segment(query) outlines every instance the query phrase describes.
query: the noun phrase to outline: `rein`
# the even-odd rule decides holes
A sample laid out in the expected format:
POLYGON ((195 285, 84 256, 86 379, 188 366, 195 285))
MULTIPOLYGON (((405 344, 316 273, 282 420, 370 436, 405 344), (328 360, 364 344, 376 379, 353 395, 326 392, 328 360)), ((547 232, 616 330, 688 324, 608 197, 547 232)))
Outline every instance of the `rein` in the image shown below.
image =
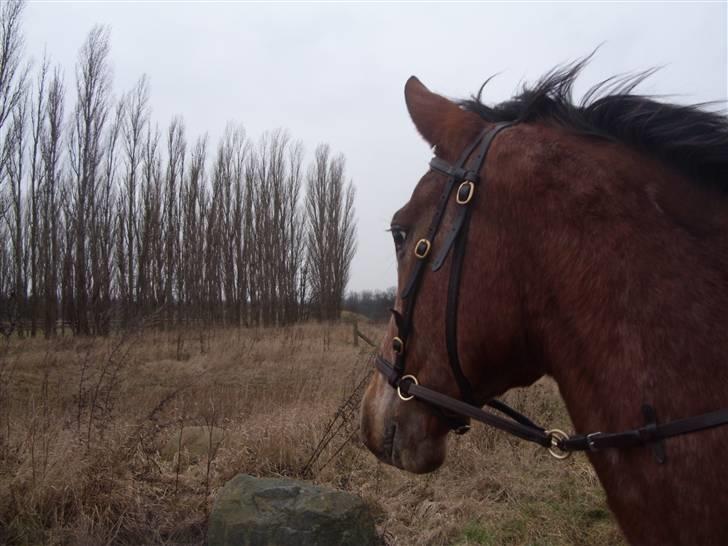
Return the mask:
POLYGON ((664 439, 728 424, 728 408, 679 420, 658 424, 654 408, 646 404, 641 407, 646 422, 643 427, 616 433, 595 432, 587 434, 569 435, 558 429, 547 430, 504 403, 494 399, 486 403, 505 417, 486 411, 475 405, 472 396, 472 388, 461 367, 457 347, 457 319, 459 288, 472 203, 477 187, 487 182, 481 174, 490 145, 500 132, 512 126, 516 122, 504 122, 483 130, 465 150, 454 165, 436 157, 429 162, 430 168, 448 176, 425 237, 418 240, 413 249, 417 260, 400 296, 404 304, 403 313, 392 310, 398 333, 392 340, 393 363, 379 354, 375 360, 375 365, 404 402, 417 398, 436 409, 454 432, 461 435, 471 429, 466 417, 481 422, 546 448, 556 459, 565 459, 574 451, 598 451, 611 448, 626 448, 649 445, 658 463, 665 463, 664 439), (421 385, 414 375, 406 374, 405 361, 406 347, 412 328, 412 319, 419 287, 432 249, 432 242, 437 234, 452 192, 456 185, 455 198, 457 207, 452 225, 443 238, 443 244, 431 264, 431 271, 439 271, 452 249, 452 259, 448 288, 446 314, 446 345, 451 370, 460 390, 461 400, 443 394, 421 385))

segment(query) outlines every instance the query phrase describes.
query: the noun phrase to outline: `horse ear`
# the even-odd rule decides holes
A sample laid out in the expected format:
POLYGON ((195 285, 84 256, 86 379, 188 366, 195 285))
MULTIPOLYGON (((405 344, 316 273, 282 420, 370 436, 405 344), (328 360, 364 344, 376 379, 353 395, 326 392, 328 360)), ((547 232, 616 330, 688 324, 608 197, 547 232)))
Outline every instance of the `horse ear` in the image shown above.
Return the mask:
POLYGON ((405 87, 405 100, 410 116, 418 131, 431 147, 437 147, 438 155, 445 157, 450 156, 462 147, 463 132, 464 126, 476 124, 472 114, 464 111, 455 103, 442 96, 432 92, 413 75, 407 81, 405 87))

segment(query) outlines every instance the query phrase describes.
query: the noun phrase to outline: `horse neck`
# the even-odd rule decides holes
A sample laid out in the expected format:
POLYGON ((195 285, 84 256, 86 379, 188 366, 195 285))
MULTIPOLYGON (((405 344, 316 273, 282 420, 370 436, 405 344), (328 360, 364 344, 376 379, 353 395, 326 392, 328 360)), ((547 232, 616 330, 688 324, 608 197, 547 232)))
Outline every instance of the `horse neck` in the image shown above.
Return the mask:
POLYGON ((648 159, 617 146, 564 137, 556 157, 551 152, 539 170, 546 173, 532 190, 541 214, 531 215, 529 228, 538 247, 533 249, 528 270, 533 274, 527 299, 531 304, 531 325, 540 346, 545 371, 556 379, 578 432, 618 430, 642 425, 641 405, 647 403, 655 407, 661 422, 728 407, 728 361, 728 202, 648 159), (588 157, 584 164, 565 158, 588 157))

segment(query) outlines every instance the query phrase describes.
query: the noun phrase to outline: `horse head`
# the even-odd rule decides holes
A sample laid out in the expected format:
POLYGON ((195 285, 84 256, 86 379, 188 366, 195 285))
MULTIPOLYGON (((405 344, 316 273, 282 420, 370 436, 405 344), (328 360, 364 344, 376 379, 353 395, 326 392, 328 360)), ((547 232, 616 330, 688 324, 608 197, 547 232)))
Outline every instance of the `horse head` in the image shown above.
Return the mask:
MULTIPOLYGON (((469 168, 477 161, 478 149, 471 144, 490 139, 474 179, 479 183, 471 185, 433 168, 419 180, 409 201, 393 215, 390 228, 398 264, 398 290, 392 318, 382 344, 380 357, 389 362, 406 361, 406 377, 441 393, 479 405, 514 386, 531 384, 542 374, 523 326, 524 320, 518 269, 524 266, 519 232, 512 223, 513 174, 518 170, 509 165, 521 156, 513 148, 519 130, 511 128, 495 138, 498 127, 455 103, 430 91, 413 76, 405 86, 405 100, 413 123, 444 165, 460 163, 469 168), (468 256, 460 263, 464 251, 468 256)), ((468 427, 465 420, 410 397, 389 385, 386 376, 377 373, 368 387, 363 400, 361 430, 365 444, 383 461, 413 472, 428 472, 440 466, 445 458, 447 433, 451 430, 462 431, 468 427)))

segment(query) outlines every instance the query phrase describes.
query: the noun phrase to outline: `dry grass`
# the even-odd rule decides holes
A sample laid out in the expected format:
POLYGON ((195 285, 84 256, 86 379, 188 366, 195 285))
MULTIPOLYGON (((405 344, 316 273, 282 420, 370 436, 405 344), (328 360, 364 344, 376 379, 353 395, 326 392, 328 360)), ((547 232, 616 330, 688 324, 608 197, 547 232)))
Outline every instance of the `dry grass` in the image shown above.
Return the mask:
MULTIPOLYGON (((367 349, 351 345, 351 325, 326 326, 309 324, 283 329, 254 330, 175 331, 105 339, 13 340, 0 346, 0 544, 204 544, 206 517, 217 489, 235 474, 302 477, 362 495, 376 511, 380 531, 386 544, 479 544, 600 545, 622 543, 595 475, 582 455, 559 463, 537 448, 483 427, 451 440, 449 458, 444 468, 426 477, 409 475, 377 462, 357 441, 357 398, 350 395, 371 370, 367 349), (191 425, 202 431, 195 451, 179 431, 191 425), (310 458, 323 438, 330 438, 316 458, 310 458)), ((554 384, 544 381, 525 391, 510 393, 506 400, 544 423, 566 426, 568 421, 554 384)), ((373 339, 380 335, 375 326, 363 327, 373 339)))

